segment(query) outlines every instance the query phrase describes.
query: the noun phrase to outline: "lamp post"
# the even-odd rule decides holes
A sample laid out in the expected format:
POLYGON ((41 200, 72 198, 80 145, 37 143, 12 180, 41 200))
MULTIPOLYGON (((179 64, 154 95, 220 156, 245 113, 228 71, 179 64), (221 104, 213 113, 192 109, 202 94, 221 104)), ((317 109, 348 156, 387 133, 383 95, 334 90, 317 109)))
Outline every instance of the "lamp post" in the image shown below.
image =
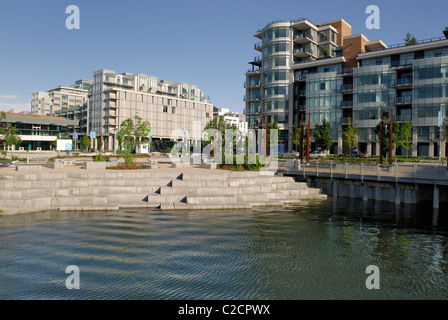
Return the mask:
MULTIPOLYGON (((441 156, 442 158, 441 151, 442 138, 443 120, 443 111, 442 113, 443 104, 440 104, 439 117, 438 117, 439 135, 439 161, 441 161, 441 156)), ((447 164, 448 166, 448 161, 447 164)))

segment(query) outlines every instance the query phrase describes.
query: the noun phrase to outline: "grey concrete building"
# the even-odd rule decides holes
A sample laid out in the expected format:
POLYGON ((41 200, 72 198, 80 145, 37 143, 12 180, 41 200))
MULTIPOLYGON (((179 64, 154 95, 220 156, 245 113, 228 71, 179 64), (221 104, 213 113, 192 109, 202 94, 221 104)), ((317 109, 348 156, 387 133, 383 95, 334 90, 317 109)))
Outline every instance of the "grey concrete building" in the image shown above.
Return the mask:
POLYGON ((170 139, 173 130, 179 130, 184 133, 188 132, 191 140, 199 140, 201 136, 193 137, 193 123, 199 121, 201 128, 213 118, 213 105, 207 102, 204 94, 196 86, 184 83, 176 83, 164 80, 160 81, 155 77, 142 74, 135 74, 126 73, 118 74, 113 71, 104 69, 94 72, 89 109, 89 130, 95 132, 97 137, 102 137, 104 150, 114 150, 115 136, 123 121, 136 115, 140 116, 145 121, 149 121, 152 129, 152 139, 158 141, 170 139))

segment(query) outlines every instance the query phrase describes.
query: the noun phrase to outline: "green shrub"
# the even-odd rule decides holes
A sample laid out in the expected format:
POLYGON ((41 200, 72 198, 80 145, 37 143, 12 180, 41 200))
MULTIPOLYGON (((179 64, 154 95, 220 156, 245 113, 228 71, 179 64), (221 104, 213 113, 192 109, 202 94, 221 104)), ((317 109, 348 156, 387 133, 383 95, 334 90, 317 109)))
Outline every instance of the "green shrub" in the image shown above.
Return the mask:
POLYGON ((124 155, 124 159, 126 166, 132 166, 133 162, 134 164, 134 159, 133 155, 129 152, 128 152, 124 155))
POLYGON ((101 152, 97 154, 94 159, 95 162, 103 162, 105 161, 105 157, 101 152))

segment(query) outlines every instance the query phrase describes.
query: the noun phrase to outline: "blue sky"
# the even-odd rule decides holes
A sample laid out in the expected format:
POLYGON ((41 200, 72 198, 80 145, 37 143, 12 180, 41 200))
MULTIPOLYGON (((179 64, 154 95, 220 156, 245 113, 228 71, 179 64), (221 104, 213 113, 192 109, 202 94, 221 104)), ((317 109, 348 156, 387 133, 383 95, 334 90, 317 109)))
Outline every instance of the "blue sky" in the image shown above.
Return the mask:
POLYGON ((216 106, 242 112, 244 105, 244 74, 249 68, 248 62, 260 53, 252 48, 259 40, 253 37, 254 33, 273 20, 305 17, 314 23, 318 23, 343 18, 352 26, 352 34, 363 33, 370 40, 381 39, 388 45, 402 42, 408 31, 420 39, 443 36, 442 30, 448 25, 446 14, 448 7, 447 1, 428 0, 417 2, 395 0, 391 1, 363 0, 338 1, 244 0, 189 0, 154 1, 134 0, 121 1, 47 0, 34 1, 12 0, 0 0, 0 110, 6 111, 14 107, 30 110, 31 95, 35 91, 45 91, 60 85, 70 85, 79 79, 92 79, 93 71, 105 68, 118 72, 143 73, 167 80, 196 84, 211 100, 216 106), (69 30, 65 28, 66 7, 73 4, 80 8, 80 30, 69 30), (368 30, 364 24, 368 16, 365 12, 367 6, 372 4, 380 7, 380 30, 368 30))

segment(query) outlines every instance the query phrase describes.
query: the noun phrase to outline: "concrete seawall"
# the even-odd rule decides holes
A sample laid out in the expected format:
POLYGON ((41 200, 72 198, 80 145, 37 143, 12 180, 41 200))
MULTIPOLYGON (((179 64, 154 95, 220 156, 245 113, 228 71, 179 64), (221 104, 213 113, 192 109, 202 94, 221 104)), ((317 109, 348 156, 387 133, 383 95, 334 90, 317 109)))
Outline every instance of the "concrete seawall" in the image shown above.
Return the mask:
POLYGON ((89 210, 117 210, 123 208, 156 208, 173 210, 180 209, 244 209, 259 206, 278 206, 299 203, 303 200, 318 199, 326 199, 326 195, 321 194, 320 189, 307 187, 305 183, 294 182, 294 178, 270 175, 261 175, 257 172, 233 172, 221 170, 198 170, 193 172, 183 169, 173 169, 164 171, 142 170, 106 170, 86 171, 82 170, 62 171, 20 172, 4 171, 0 172, 0 208, 3 214, 10 214, 51 210, 64 210, 68 211, 89 210))

